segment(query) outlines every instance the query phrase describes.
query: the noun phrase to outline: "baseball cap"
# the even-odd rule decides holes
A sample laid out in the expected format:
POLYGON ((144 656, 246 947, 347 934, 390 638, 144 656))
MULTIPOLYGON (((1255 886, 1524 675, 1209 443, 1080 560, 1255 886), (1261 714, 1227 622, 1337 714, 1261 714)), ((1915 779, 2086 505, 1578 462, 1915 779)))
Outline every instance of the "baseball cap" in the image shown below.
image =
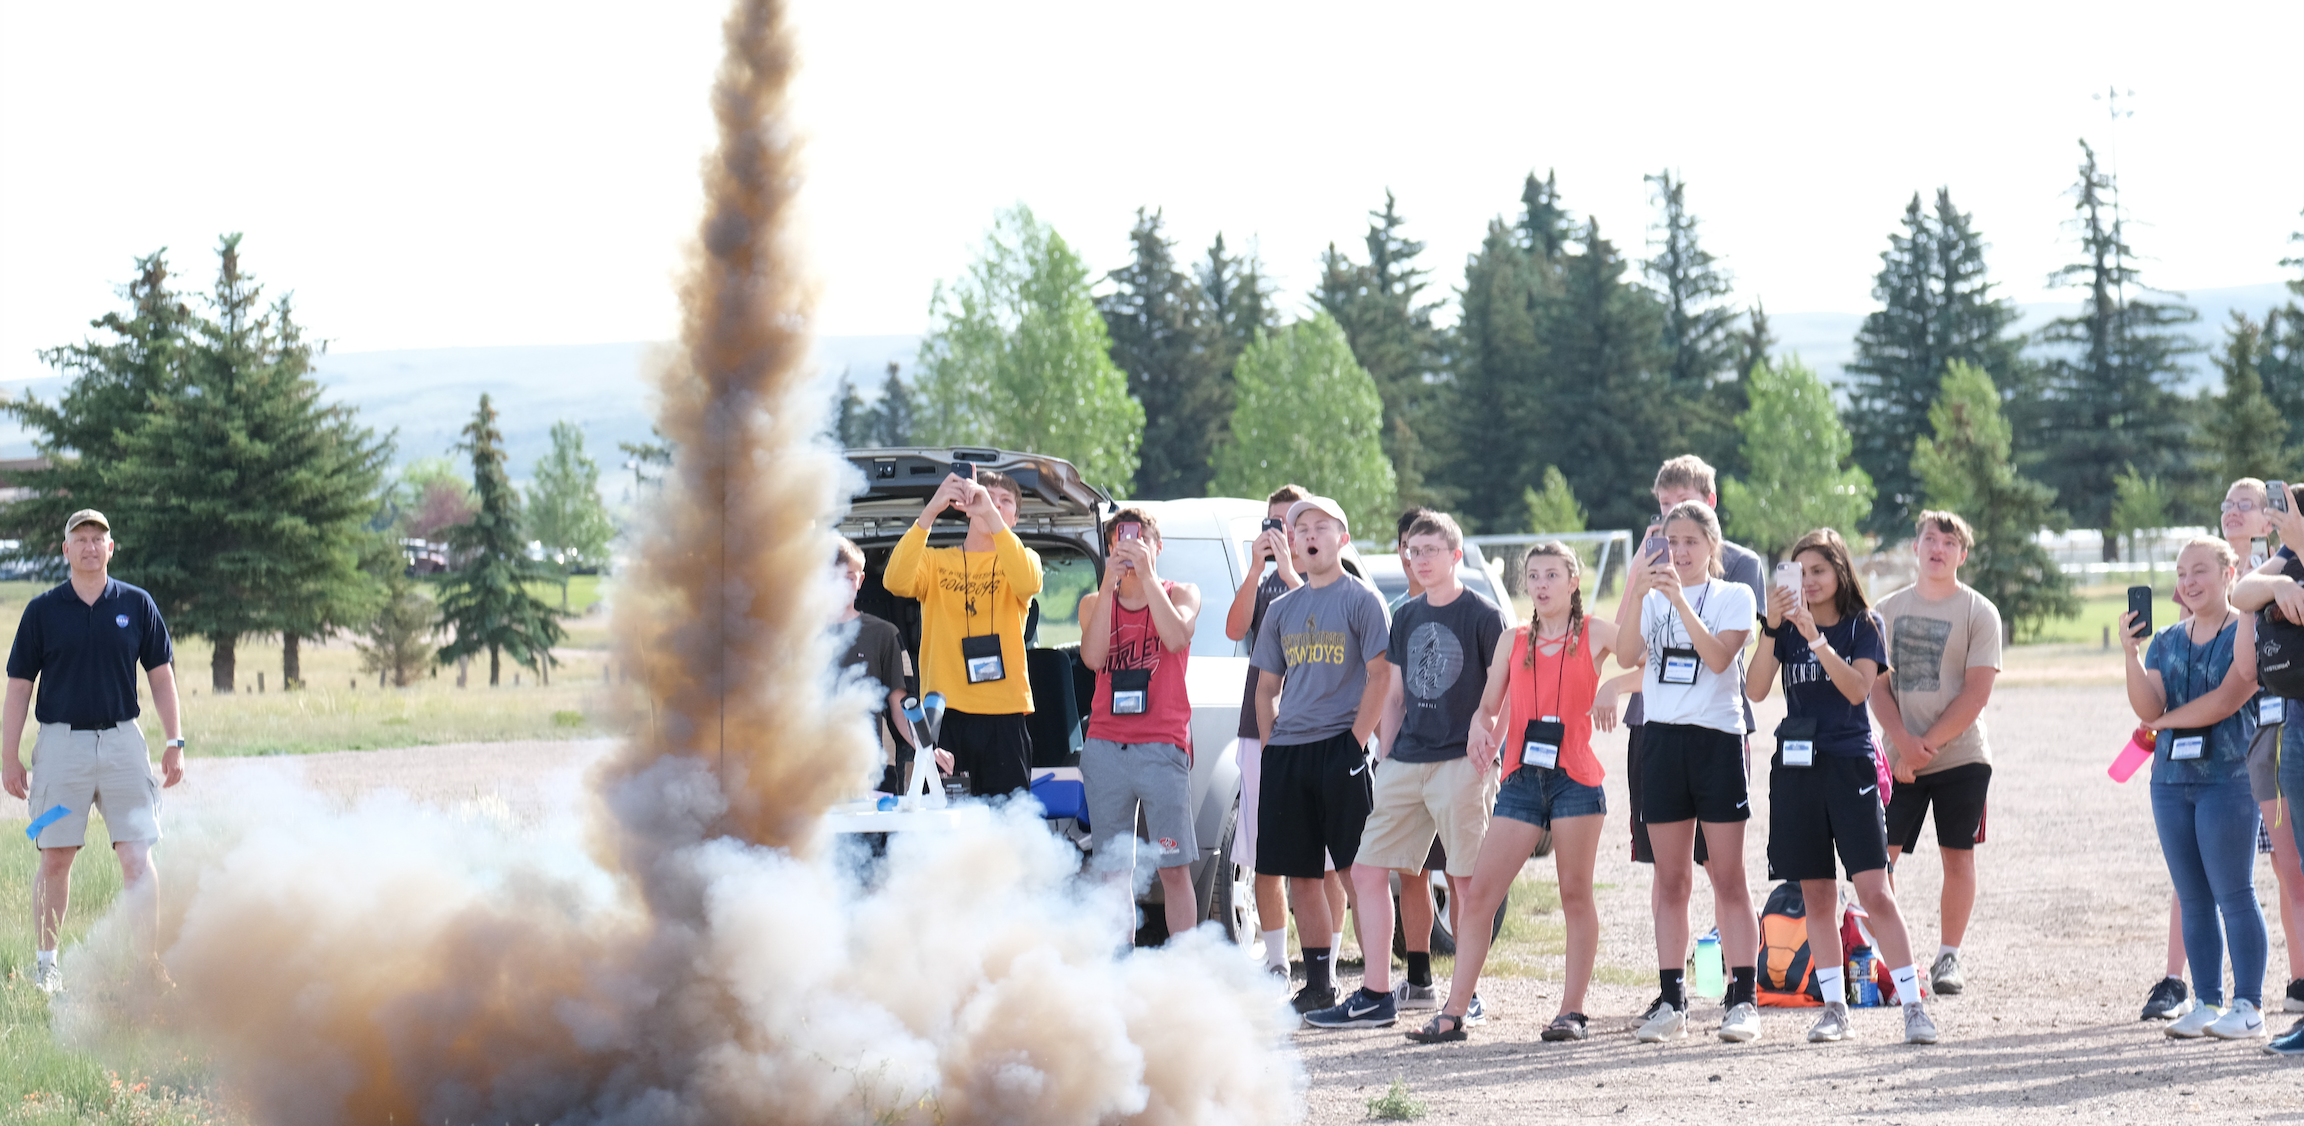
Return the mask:
POLYGON ((66 521, 65 534, 68 538, 74 530, 85 523, 96 523, 110 531, 109 519, 97 509, 82 509, 73 513, 66 521))
POLYGON ((1312 496, 1296 502, 1290 508, 1288 514, 1288 525, 1293 526, 1299 516, 1309 509, 1319 511, 1332 517, 1342 525, 1348 534, 1350 529, 1349 520, 1341 506, 1333 499, 1322 496, 1312 496))

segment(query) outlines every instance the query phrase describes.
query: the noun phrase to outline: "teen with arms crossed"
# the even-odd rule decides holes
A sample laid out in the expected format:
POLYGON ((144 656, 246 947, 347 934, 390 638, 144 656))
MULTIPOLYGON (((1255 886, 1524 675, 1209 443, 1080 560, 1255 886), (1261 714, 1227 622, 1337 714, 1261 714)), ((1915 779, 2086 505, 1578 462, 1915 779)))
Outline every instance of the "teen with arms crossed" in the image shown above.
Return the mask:
POLYGON ((2187 954, 2200 1005, 2164 1029, 2169 1037, 2237 1039, 2265 1034, 2260 1008, 2269 937, 2251 879, 2259 816, 2249 792, 2245 758, 2256 720, 2248 706, 2256 688, 2255 622, 2229 602, 2237 561, 2224 541, 2203 537, 2188 543, 2179 556, 2177 582, 2190 613, 2155 636, 2142 659, 2133 611, 2120 617, 2129 701, 2144 726, 2157 732, 2150 789, 2154 821, 2183 913, 2187 954), (2231 1006, 2223 1006, 2223 957, 2229 944, 2234 979, 2231 1006))
POLYGON ((1947 511, 1926 511, 1917 518, 1914 553, 1918 563, 1918 582, 1882 598, 1878 612, 1887 625, 1891 667, 1876 680, 1870 700, 1888 744, 1889 763, 1896 782, 1886 815, 1891 872, 1899 857, 1917 847, 1921 827, 1933 806, 1943 877, 1940 905, 1940 947, 1931 969, 1931 989, 1942 995, 1957 995, 1965 986, 1958 953, 1978 893, 1974 849, 1983 836, 1992 764, 1981 715, 1995 682, 2001 657, 2002 623, 1997 607, 1956 577, 1975 541, 1964 519, 1947 511))
POLYGON ((1642 556, 1637 562, 1617 617, 1619 660, 1642 667, 1646 720, 1641 809, 1655 856, 1655 932, 1661 990, 1637 1036, 1652 1043, 1686 1034, 1684 965, 1689 939, 1688 905, 1694 870, 1693 844, 1700 826, 1709 846, 1715 915, 1731 977, 1719 1037, 1728 1042, 1748 1042, 1760 1034, 1756 997, 1758 930, 1743 867, 1744 829, 1750 814, 1743 755, 1744 716, 1738 660, 1755 616, 1750 588, 1722 579, 1718 518, 1705 503, 1690 500, 1674 507, 1664 521, 1665 548, 1660 556, 1642 556))
POLYGON ((1939 1033, 1924 1008, 1910 941, 1887 877, 1887 843, 1866 700, 1887 659, 1883 629, 1864 598, 1847 546, 1836 531, 1821 528, 1802 537, 1789 552, 1798 576, 1797 586, 1771 585, 1761 642, 1748 669, 1747 697, 1764 701, 1781 670, 1788 715, 1778 729, 1770 776, 1769 867, 1776 878, 1798 880, 1804 901, 1810 961, 1826 1004, 1808 1035, 1809 1042, 1839 1041, 1852 1031, 1842 986, 1846 953, 1841 950, 1835 849, 1868 917, 1868 924, 1892 973, 1909 1043, 1936 1043, 1939 1033))
POLYGON ((1524 586, 1533 604, 1532 620, 1514 631, 1510 647, 1498 647, 1471 730, 1470 761, 1484 769, 1496 764, 1501 749, 1502 784, 1468 892, 1460 901, 1457 953, 1449 999, 1441 1014, 1408 1038, 1425 1044, 1465 1040, 1465 1027, 1475 1022, 1476 984, 1491 946, 1490 919, 1545 832, 1552 833, 1559 896, 1566 927, 1566 972, 1560 1010, 1541 1034, 1545 1041, 1585 1040, 1589 1032, 1583 1003, 1596 955, 1600 924, 1593 889, 1593 872, 1606 812, 1603 771, 1591 748, 1591 728, 1613 729, 1615 710, 1594 708, 1601 664, 1616 643, 1616 623, 1586 618, 1582 601, 1580 561, 1569 546, 1555 542, 1533 545, 1523 560, 1524 586))

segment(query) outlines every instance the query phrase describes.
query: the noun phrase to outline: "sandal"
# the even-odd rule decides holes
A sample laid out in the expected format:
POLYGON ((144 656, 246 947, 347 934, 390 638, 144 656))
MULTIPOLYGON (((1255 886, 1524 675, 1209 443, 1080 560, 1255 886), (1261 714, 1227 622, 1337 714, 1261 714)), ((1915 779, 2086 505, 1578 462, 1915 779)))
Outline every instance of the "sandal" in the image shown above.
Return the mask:
POLYGON ((1584 1013, 1568 1012, 1556 1017, 1540 1034, 1543 1041, 1580 1041, 1588 1038, 1588 1021, 1584 1013))
POLYGON ((1464 1041, 1468 1039, 1463 1017, 1444 1012, 1432 1018, 1422 1030, 1406 1032, 1405 1037, 1412 1041, 1425 1044, 1464 1041))

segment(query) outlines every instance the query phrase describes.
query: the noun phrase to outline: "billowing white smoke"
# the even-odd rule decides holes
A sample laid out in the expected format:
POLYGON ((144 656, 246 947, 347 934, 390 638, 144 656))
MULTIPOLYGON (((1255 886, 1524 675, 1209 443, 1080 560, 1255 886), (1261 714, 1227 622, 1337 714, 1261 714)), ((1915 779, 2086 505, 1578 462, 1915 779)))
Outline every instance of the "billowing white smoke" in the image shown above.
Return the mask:
POLYGON ((705 168, 706 212, 684 297, 682 355, 663 380, 660 424, 676 459, 618 592, 617 644, 648 700, 630 738, 594 772, 589 790, 530 827, 371 797, 348 811, 291 786, 233 795, 229 810, 174 824, 163 850, 162 945, 181 988, 154 1007, 90 973, 108 947, 119 979, 118 921, 109 919, 82 954, 59 1027, 93 1048, 174 1036, 211 1064, 223 1095, 265 1124, 404 1123, 1273 1123, 1298 1116, 1299 1071, 1281 1047, 1286 1008, 1234 948, 1198 934, 1166 950, 1120 955, 1117 896, 1079 883, 1076 855, 1022 810, 952 833, 900 835, 870 891, 825 840, 822 811, 859 787, 873 760, 863 692, 829 680, 830 522, 846 495, 847 469, 820 441, 825 398, 806 367, 808 291, 790 247, 799 165, 785 99, 795 57, 778 0, 738 0, 714 97, 721 147, 705 168))

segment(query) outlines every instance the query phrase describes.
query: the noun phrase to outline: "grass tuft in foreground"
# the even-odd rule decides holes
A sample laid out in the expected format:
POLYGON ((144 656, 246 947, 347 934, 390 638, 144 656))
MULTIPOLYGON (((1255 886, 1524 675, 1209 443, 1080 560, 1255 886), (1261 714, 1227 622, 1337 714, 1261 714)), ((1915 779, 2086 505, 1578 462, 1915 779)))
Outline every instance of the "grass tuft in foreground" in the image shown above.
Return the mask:
POLYGON ((1396 1077, 1383 1095, 1367 1101, 1366 1106, 1371 1116, 1380 1120, 1405 1121, 1423 1118, 1428 1112, 1428 1103, 1412 1096, 1402 1078, 1396 1077))

